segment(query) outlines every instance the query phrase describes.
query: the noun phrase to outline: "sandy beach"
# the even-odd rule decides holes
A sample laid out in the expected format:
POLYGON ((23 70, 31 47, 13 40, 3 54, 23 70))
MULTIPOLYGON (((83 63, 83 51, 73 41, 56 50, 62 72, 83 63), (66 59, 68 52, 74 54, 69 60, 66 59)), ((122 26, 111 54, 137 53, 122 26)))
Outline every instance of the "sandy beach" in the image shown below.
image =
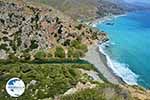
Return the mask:
POLYGON ((95 66, 100 73, 102 73, 105 78, 110 82, 114 84, 123 84, 124 83, 122 79, 114 74, 112 70, 107 66, 107 63, 105 55, 103 55, 103 54, 99 52, 98 47, 98 45, 94 44, 91 46, 90 45, 88 52, 87 52, 85 57, 83 59, 88 61, 95 66))
MULTIPOLYGON (((125 83, 121 78, 114 74, 112 70, 107 64, 107 60, 105 55, 100 52, 99 51, 98 44, 96 43, 92 45, 91 45, 88 50, 88 52, 87 52, 85 57, 82 59, 86 60, 95 66, 100 73, 102 73, 105 78, 110 82, 114 84, 123 84, 125 83)), ((120 15, 114 15, 108 16, 101 18, 94 20, 96 21, 90 22, 89 22, 90 24, 89 25, 93 27, 96 27, 96 25, 104 22, 107 20, 111 20, 122 16, 126 16, 128 14, 122 14, 120 15)))
POLYGON ((95 27, 97 26, 95 25, 105 22, 107 20, 111 20, 122 16, 126 16, 128 14, 123 14, 119 15, 116 15, 106 16, 95 20, 91 22, 90 21, 90 26, 95 27))

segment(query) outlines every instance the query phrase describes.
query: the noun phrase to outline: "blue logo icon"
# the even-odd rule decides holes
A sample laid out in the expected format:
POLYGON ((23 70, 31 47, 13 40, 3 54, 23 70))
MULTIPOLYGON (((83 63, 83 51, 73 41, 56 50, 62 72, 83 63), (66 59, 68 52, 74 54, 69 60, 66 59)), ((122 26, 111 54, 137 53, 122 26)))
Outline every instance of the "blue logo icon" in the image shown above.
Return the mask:
POLYGON ((13 97, 19 97, 20 96, 24 93, 25 89, 25 84, 24 83, 21 79, 17 78, 12 78, 7 82, 6 86, 6 90, 9 95, 13 97))

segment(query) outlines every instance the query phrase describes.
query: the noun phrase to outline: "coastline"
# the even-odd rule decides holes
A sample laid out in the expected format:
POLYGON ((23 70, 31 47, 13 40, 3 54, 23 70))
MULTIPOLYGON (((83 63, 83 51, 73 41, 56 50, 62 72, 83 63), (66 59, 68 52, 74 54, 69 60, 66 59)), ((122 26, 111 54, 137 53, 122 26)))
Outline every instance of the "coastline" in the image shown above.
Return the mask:
POLYGON ((100 52, 99 53, 99 49, 98 44, 94 44, 90 46, 88 52, 87 52, 85 57, 82 59, 86 60, 95 66, 98 71, 103 74, 103 75, 110 83, 117 84, 125 84, 125 82, 121 79, 123 78, 118 77, 120 76, 115 75, 113 71, 107 64, 107 60, 105 55, 100 52))
MULTIPOLYGON (((94 44, 90 46, 89 47, 89 52, 87 53, 85 58, 84 59, 93 64, 98 70, 110 83, 119 84, 123 84, 123 86, 133 86, 147 90, 147 88, 149 92, 149 88, 144 87, 137 83, 138 84, 133 84, 133 85, 128 83, 125 79, 124 81, 124 78, 120 77, 117 75, 115 73, 111 67, 110 67, 108 63, 107 65, 107 54, 106 56, 104 52, 99 49, 99 44, 94 44), (98 61, 99 60, 101 61, 98 61), (111 77, 113 78, 110 78, 111 77)), ((122 14, 124 15, 112 16, 114 17, 106 16, 104 19, 103 17, 101 21, 101 19, 97 19, 89 24, 92 26, 93 27, 95 26, 96 28, 97 24, 100 24, 106 21, 108 21, 122 16, 126 16, 128 14, 122 14)), ((104 43, 106 42, 102 42, 101 45, 104 43)))
MULTIPOLYGON (((110 52, 106 50, 106 52, 105 52, 104 48, 102 51, 101 49, 101 47, 99 52, 101 59, 105 65, 106 67, 110 67, 108 69, 112 69, 112 70, 109 70, 112 72, 112 71, 113 70, 113 74, 118 75, 117 77, 119 77, 125 84, 133 86, 136 85, 134 86, 142 87, 147 89, 148 88, 149 90, 148 85, 150 83, 146 83, 143 81, 143 83, 140 81, 139 80, 141 79, 140 74, 135 74, 134 72, 138 73, 138 70, 130 68, 128 65, 128 62, 125 63, 121 62, 118 61, 113 59, 113 57, 111 58, 109 54, 110 52), (107 52, 108 52, 109 52, 108 55, 107 52), (108 66, 107 64, 108 62, 108 66)), ((98 24, 108 25, 106 24, 110 22, 111 23, 109 20, 113 20, 112 24, 113 22, 115 23, 113 19, 123 16, 126 16, 127 14, 126 15, 122 15, 114 16, 116 18, 110 19, 110 17, 109 16, 104 18, 102 19, 104 20, 98 20, 98 19, 94 21, 91 25, 92 26, 98 27, 100 28, 98 24)), ((108 31, 106 32, 109 32, 109 28, 107 28, 108 31)), ((145 79, 146 80, 147 78, 144 77, 143 80, 145 79)), ((134 66, 134 61, 131 65, 133 64, 134 66)), ((133 14, 129 14, 129 16, 131 15, 133 14)), ((124 19, 126 18, 124 17, 123 17, 124 19)), ((112 28, 111 31, 113 28, 112 26, 112 28)), ((108 79, 107 76, 106 78, 108 79)), ((115 36, 114 34, 113 36, 115 36)), ((116 27, 115 28, 116 30, 116 27)))
POLYGON ((115 15, 107 16, 100 18, 93 20, 95 21, 90 22, 90 24, 89 25, 93 27, 96 27, 97 24, 100 24, 108 20, 110 20, 115 19, 119 17, 126 16, 128 14, 124 13, 126 14, 115 15))
MULTIPOLYGON (((125 84, 133 86, 139 86, 138 82, 137 84, 137 79, 138 75, 137 75, 129 69, 125 67, 121 67, 117 69, 117 66, 122 66, 120 62, 116 62, 111 60, 108 54, 107 55, 103 49, 103 46, 99 46, 105 44, 107 41, 104 42, 102 42, 100 43, 102 44, 98 44, 101 42, 99 42, 96 43, 90 46, 89 47, 89 52, 88 52, 85 58, 85 60, 86 60, 94 65, 97 69, 110 83, 119 84, 125 84), (130 77, 124 77, 125 74, 131 74, 132 76, 130 77), (120 74, 119 70, 123 70, 126 72, 122 74, 120 74), (95 48, 96 46, 96 49, 94 50, 91 48, 95 48), (88 54, 90 51, 92 55, 88 54), (98 53, 95 54, 93 53, 95 52, 94 51, 98 53), (113 65, 115 64, 120 64, 118 65, 113 65), (92 54, 93 54, 95 55, 93 57, 92 54), (95 56, 97 59, 94 58, 95 56), (99 57, 96 56, 99 55, 99 57), (112 79, 109 78, 112 77, 112 79), (100 68, 97 67, 99 66, 100 68), (91 56, 91 59, 90 57, 91 56), (96 61, 97 60, 97 63, 96 61), (99 60, 101 61, 98 61, 99 60), (128 79, 129 78, 129 81, 128 79)), ((99 24, 100 24, 106 21, 112 20, 117 18, 119 17, 126 16, 129 14, 127 13, 124 14, 108 16, 98 19, 97 19, 89 24, 91 26, 96 28, 98 23, 99 24)))
MULTIPOLYGON (((87 51, 86 56, 82 59, 86 60, 95 66, 99 73, 100 72, 110 83, 117 84, 127 84, 123 79, 115 74, 112 69, 108 66, 107 61, 106 55, 105 55, 101 52, 99 50, 99 45, 100 44, 96 43, 94 44, 90 46, 89 45, 88 53, 87 51)), ((95 20, 89 23, 90 26, 95 27, 96 27, 96 25, 104 22, 108 20, 110 20, 115 19, 119 17, 125 16, 128 14, 119 14, 121 15, 116 15, 106 16, 95 20)))

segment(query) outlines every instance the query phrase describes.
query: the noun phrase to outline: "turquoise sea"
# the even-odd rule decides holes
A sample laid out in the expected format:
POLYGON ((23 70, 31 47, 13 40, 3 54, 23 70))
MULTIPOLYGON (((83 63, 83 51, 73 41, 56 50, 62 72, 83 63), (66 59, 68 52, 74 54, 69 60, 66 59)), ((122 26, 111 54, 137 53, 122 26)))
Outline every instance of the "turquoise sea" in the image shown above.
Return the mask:
POLYGON ((102 23, 97 24, 96 27, 102 31, 103 31, 107 32, 109 37, 110 41, 100 46, 100 51, 101 51, 106 55, 108 62, 107 62, 110 68, 111 67, 115 74, 116 74, 122 78, 126 83, 133 85, 140 85, 146 88, 150 88, 150 12, 146 11, 143 11, 139 12, 135 12, 129 13, 125 16, 120 17, 112 19, 113 20, 108 20, 102 23))

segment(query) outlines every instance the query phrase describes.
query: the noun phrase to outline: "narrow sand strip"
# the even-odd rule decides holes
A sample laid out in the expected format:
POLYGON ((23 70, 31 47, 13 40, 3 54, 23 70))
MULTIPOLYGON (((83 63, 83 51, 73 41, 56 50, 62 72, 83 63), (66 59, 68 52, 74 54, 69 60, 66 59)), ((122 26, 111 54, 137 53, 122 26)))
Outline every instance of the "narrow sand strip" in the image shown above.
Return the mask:
POLYGON ((98 45, 92 45, 91 47, 90 45, 88 52, 87 52, 85 57, 82 59, 86 60, 95 66, 100 73, 102 73, 105 78, 110 82, 114 84, 116 84, 125 83, 120 79, 122 78, 120 78, 114 74, 112 70, 108 67, 106 61, 107 63, 106 58, 106 57, 98 51, 98 45))
POLYGON ((119 15, 115 15, 107 16, 100 18, 93 20, 95 21, 89 22, 92 27, 96 27, 96 25, 104 22, 110 20, 115 19, 119 17, 126 16, 128 14, 123 14, 119 15))

